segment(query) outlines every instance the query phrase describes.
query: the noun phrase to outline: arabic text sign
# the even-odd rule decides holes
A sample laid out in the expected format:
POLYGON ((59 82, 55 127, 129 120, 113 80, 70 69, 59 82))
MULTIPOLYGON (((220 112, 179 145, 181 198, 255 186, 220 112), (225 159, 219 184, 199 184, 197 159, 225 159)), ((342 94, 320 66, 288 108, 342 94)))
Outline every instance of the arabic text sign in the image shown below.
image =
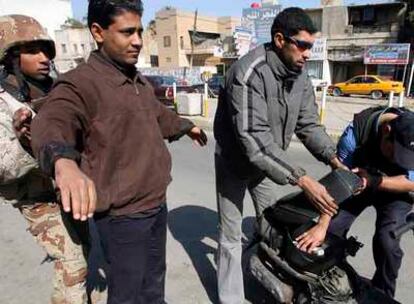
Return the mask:
POLYGON ((281 5, 274 5, 269 7, 257 8, 251 8, 243 9, 242 27, 250 30, 253 34, 256 41, 256 45, 265 43, 271 41, 271 27, 273 23, 274 19, 281 10, 281 5))
POLYGON ((241 57, 248 53, 250 49, 252 39, 252 35, 250 31, 244 29, 237 26, 234 33, 234 37, 237 50, 237 54, 240 58, 241 57))
POLYGON ((381 44, 367 47, 364 57, 364 64, 384 64, 405 65, 409 63, 410 44, 381 44))
POLYGON ((315 40, 313 47, 311 51, 311 55, 309 59, 311 61, 322 61, 327 59, 327 39, 325 38, 319 38, 315 40))

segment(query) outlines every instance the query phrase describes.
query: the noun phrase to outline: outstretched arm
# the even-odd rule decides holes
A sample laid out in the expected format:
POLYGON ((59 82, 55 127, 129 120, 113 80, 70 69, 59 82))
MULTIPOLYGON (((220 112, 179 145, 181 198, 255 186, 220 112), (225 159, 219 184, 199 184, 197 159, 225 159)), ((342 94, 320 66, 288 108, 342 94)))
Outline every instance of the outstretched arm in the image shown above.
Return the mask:
POLYGON ((92 217, 96 207, 96 192, 94 184, 79 168, 78 164, 82 147, 82 135, 88 127, 87 110, 82 97, 75 86, 68 82, 60 81, 50 95, 47 102, 33 120, 31 127, 32 143, 33 153, 39 161, 41 169, 56 179, 57 186, 60 191, 62 204, 66 212, 72 211, 73 219, 85 221, 88 217, 92 217))

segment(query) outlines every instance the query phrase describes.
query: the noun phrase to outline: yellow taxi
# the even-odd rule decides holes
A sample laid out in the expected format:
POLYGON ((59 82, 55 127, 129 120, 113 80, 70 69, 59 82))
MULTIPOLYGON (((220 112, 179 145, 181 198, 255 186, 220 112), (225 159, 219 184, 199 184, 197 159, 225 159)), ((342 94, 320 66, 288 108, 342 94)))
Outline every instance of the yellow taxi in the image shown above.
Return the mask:
POLYGON ((396 94, 400 93, 404 90, 403 83, 398 81, 392 81, 377 75, 360 75, 356 76, 345 82, 335 84, 329 87, 329 92, 334 96, 348 95, 352 94, 365 95, 370 95, 372 99, 379 99, 388 94, 392 91, 396 94))

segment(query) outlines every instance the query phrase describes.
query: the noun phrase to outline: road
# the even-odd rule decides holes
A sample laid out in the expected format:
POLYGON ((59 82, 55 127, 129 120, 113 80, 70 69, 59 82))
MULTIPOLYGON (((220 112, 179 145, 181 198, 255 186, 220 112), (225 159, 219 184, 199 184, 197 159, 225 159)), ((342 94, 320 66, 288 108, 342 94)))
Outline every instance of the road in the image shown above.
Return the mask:
MULTIPOLYGON (((335 97, 327 95, 326 109, 323 123, 326 127, 329 133, 335 135, 339 135, 353 118, 354 114, 359 112, 366 108, 380 105, 384 106, 388 106, 388 99, 373 100, 368 96, 335 97)), ((405 99, 404 106, 413 109, 414 103, 413 99, 405 99)), ((317 92, 317 100, 319 107, 321 104, 321 92, 317 92)), ((394 106, 398 106, 397 96, 394 99, 394 106)))
MULTIPOLYGON (((181 304, 210 303, 216 301, 215 272, 215 256, 217 245, 217 218, 214 185, 214 168, 213 163, 214 141, 210 140, 209 145, 204 149, 197 148, 186 138, 179 142, 171 144, 170 148, 173 158, 173 181, 169 188, 168 197, 170 211, 168 241, 166 301, 171 304, 181 304)), ((49 262, 42 263, 45 256, 26 230, 26 224, 21 216, 9 206, 1 206, 0 227, 0 300, 1 304, 20 304, 24 303, 39 304, 47 303, 51 287, 52 266, 49 262)), ((351 262, 361 273, 367 276, 372 275, 374 269, 371 251, 371 238, 373 234, 375 213, 369 208, 356 222, 351 233, 359 236, 359 240, 366 245, 351 262)), ((406 254, 401 271, 397 292, 397 299, 406 304, 412 303, 414 295, 414 276, 412 272, 414 268, 414 240, 412 235, 406 235, 402 242, 406 254)), ((297 143, 293 143, 289 155, 294 162, 303 166, 317 178, 327 172, 327 167, 317 162, 297 143)), ((243 227, 247 240, 251 237, 254 211, 250 199, 246 198, 243 227)), ((251 280, 247 280, 247 297, 253 303, 263 303, 260 288, 251 280)), ((105 283, 101 281, 94 287, 103 288, 105 283)), ((93 265, 98 261, 95 250, 93 265)), ((292 191, 292 187, 286 187, 285 191, 292 191)))

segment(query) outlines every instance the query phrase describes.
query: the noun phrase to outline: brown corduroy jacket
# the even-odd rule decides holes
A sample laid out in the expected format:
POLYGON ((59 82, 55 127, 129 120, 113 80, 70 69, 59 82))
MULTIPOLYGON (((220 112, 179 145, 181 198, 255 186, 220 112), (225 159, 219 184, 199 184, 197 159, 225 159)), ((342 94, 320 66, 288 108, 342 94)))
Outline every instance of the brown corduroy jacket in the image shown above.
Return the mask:
POLYGON ((54 162, 61 157, 74 159, 78 162, 81 170, 93 180, 97 189, 98 199, 97 212, 109 211, 112 215, 127 215, 151 209, 166 201, 166 189, 170 181, 171 157, 163 139, 175 140, 185 134, 194 126, 190 121, 181 118, 175 113, 165 107, 156 99, 151 86, 138 71, 134 79, 130 78, 101 54, 94 51, 86 63, 61 76, 41 110, 32 123, 32 145, 35 155, 39 160, 42 169, 53 175, 54 162))

